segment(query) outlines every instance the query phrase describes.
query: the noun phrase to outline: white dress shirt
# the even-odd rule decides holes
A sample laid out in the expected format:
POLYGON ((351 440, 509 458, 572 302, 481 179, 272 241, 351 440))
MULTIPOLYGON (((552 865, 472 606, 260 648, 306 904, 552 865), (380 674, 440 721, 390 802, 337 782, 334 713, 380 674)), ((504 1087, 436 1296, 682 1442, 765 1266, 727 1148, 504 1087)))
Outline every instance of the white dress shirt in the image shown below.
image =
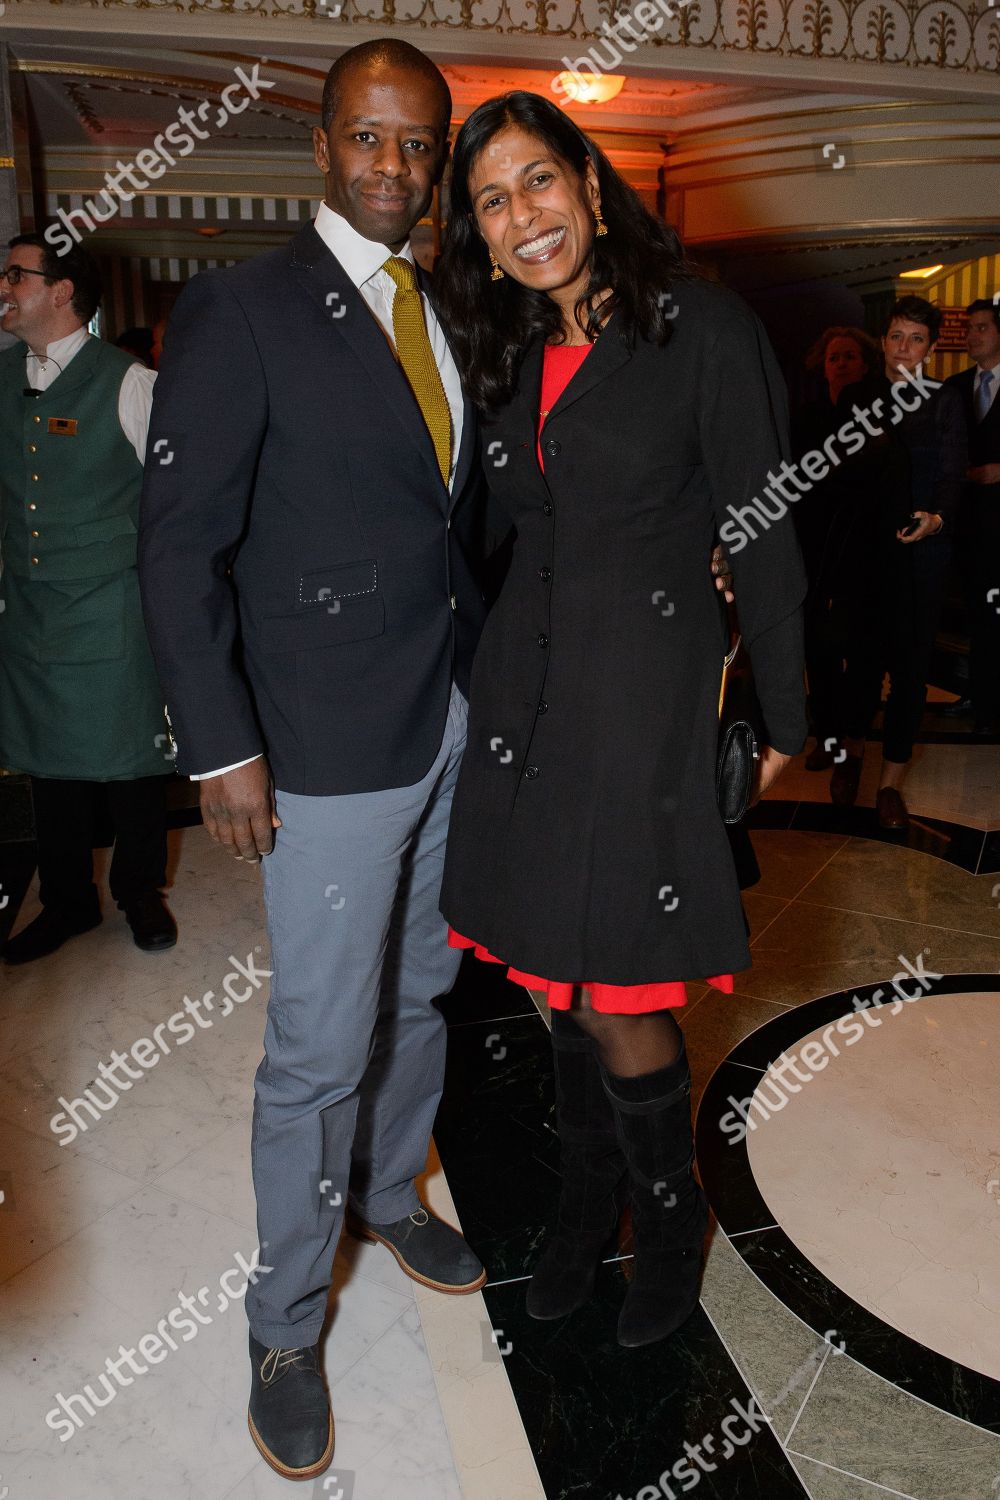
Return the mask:
MULTIPOLYGON (((387 246, 364 238, 340 215, 322 202, 315 221, 315 229, 359 291, 395 349, 392 313, 396 284, 382 267, 394 253, 387 246)), ((452 423, 452 444, 449 491, 453 485, 463 430, 464 399, 459 374, 452 354, 427 296, 422 293, 425 323, 450 410, 452 423)), ((256 756, 215 771, 191 775, 190 780, 207 779, 241 767, 260 757, 256 756)), ((410 241, 398 253, 398 257, 415 264, 410 241)))
MULTIPOLYGON (((987 391, 988 399, 986 410, 987 414, 991 410, 997 394, 997 389, 1000 384, 1000 363, 991 369, 992 381, 987 391)), ((985 372, 982 367, 978 367, 974 383, 973 404, 973 411, 978 410, 979 390, 982 379, 985 372)))
MULTIPOLYGON (((153 389, 157 373, 139 363, 133 363, 126 372, 119 391, 118 416, 122 431, 135 450, 140 463, 144 463, 153 389)), ((85 326, 81 326, 72 333, 47 345, 44 360, 29 349, 26 356, 26 381, 32 389, 45 391, 92 337, 85 326)))

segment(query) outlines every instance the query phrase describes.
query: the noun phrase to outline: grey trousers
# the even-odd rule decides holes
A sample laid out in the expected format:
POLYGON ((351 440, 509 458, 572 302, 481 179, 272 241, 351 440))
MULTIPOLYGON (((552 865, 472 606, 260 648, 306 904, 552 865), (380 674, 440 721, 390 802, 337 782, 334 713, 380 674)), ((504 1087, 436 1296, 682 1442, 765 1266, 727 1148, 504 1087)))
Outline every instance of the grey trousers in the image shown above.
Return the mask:
POLYGON ((453 686, 443 743, 424 780, 408 788, 329 798, 275 793, 279 819, 274 850, 262 863, 273 972, 262 1061, 256 1073, 251 1152, 262 1268, 245 1297, 251 1332, 266 1347, 298 1347, 315 1344, 322 1328, 336 1247, 348 1198, 366 1221, 387 1224, 405 1217, 419 1206, 413 1179, 423 1170, 443 1083, 446 1038, 444 1021, 432 1001, 454 985, 461 954, 447 945, 447 926, 438 909, 449 813, 466 735, 467 704, 453 686))

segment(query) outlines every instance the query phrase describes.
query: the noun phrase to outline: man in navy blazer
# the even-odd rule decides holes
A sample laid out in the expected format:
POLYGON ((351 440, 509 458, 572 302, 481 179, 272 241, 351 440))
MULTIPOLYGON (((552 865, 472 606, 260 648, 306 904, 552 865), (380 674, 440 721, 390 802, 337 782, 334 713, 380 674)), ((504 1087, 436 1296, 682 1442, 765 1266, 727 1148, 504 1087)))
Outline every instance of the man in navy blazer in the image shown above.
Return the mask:
POLYGON ((968 306, 967 349, 975 365, 949 379, 962 396, 968 429, 970 467, 959 519, 959 540, 968 597, 971 629, 970 692, 977 733, 994 734, 1000 732, 1000 509, 1000 400, 996 400, 1000 379, 1000 307, 995 300, 977 299, 968 306))
POLYGON ((276 1471, 299 1480, 323 1472, 333 1456, 333 1423, 317 1350, 345 1207, 354 1232, 387 1246, 410 1277, 449 1293, 476 1291, 486 1273, 460 1235, 421 1206, 413 1180, 423 1168, 444 1076, 445 1030, 433 999, 452 988, 459 960, 437 908, 448 815, 464 739, 470 664, 485 610, 473 565, 481 516, 476 426, 449 350, 408 244, 445 166, 452 100, 440 71, 414 47, 389 40, 351 48, 330 69, 313 149, 327 189, 318 217, 284 248, 231 269, 196 276, 180 298, 166 338, 154 400, 142 514, 140 562, 145 616, 176 742, 178 770, 201 780, 202 815, 212 837, 243 859, 262 860, 273 973, 263 1059, 255 1079, 252 1155, 262 1261, 271 1269, 247 1290, 252 1376, 249 1423, 256 1446, 276 1471), (403 286, 424 317, 397 339, 403 286), (416 338, 424 362, 419 380, 406 360, 416 338), (436 377, 437 423, 423 413, 436 377))

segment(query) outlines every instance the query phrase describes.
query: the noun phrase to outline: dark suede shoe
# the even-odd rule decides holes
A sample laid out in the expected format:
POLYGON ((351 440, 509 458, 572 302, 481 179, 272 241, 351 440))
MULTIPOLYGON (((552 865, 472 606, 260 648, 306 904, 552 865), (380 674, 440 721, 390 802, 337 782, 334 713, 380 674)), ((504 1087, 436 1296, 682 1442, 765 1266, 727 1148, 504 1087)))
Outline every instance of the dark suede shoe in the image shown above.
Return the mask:
POLYGON ((96 900, 90 912, 69 911, 59 907, 47 906, 27 927, 7 942, 3 956, 8 965, 24 964, 53 953, 73 937, 93 929, 103 921, 96 900))
POLYGON ((422 1205, 414 1213, 395 1223, 374 1225, 363 1221, 353 1210, 348 1212, 347 1227, 355 1237, 384 1245, 390 1250, 405 1273, 416 1281, 445 1293, 456 1294, 473 1293, 486 1283, 486 1271, 458 1231, 434 1216, 422 1205))
POLYGON ((285 1350, 266 1348, 251 1335, 249 1341, 252 1370, 252 1384, 248 1415, 249 1430, 256 1446, 266 1461, 277 1472, 288 1479, 305 1480, 322 1473, 331 1463, 334 1449, 334 1423, 327 1390, 318 1360, 318 1345, 285 1350))
POLYGON ((136 946, 145 951, 162 951, 173 947, 177 941, 177 926, 160 892, 154 889, 124 906, 124 914, 131 929, 136 946))

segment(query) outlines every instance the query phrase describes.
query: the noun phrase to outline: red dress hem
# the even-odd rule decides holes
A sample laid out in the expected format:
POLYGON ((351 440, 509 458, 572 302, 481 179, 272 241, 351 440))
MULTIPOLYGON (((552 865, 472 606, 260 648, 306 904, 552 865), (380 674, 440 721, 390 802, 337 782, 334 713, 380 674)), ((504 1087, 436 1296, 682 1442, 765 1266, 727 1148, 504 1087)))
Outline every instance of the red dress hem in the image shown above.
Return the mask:
MULTIPOLYGON (((507 976, 511 981, 545 993, 549 1008, 563 1010, 571 1009, 573 990, 584 982, 590 993, 592 1008, 601 1013, 640 1014, 668 1008, 679 1008, 687 1003, 686 981, 672 981, 630 986, 622 986, 582 981, 576 983, 553 981, 507 966, 507 976)), ((500 964, 504 962, 478 943, 459 934, 449 927, 448 942, 453 948, 474 950, 477 959, 500 964)), ((728 974, 709 977, 706 982, 723 993, 732 993, 734 988, 733 975, 728 974)))

